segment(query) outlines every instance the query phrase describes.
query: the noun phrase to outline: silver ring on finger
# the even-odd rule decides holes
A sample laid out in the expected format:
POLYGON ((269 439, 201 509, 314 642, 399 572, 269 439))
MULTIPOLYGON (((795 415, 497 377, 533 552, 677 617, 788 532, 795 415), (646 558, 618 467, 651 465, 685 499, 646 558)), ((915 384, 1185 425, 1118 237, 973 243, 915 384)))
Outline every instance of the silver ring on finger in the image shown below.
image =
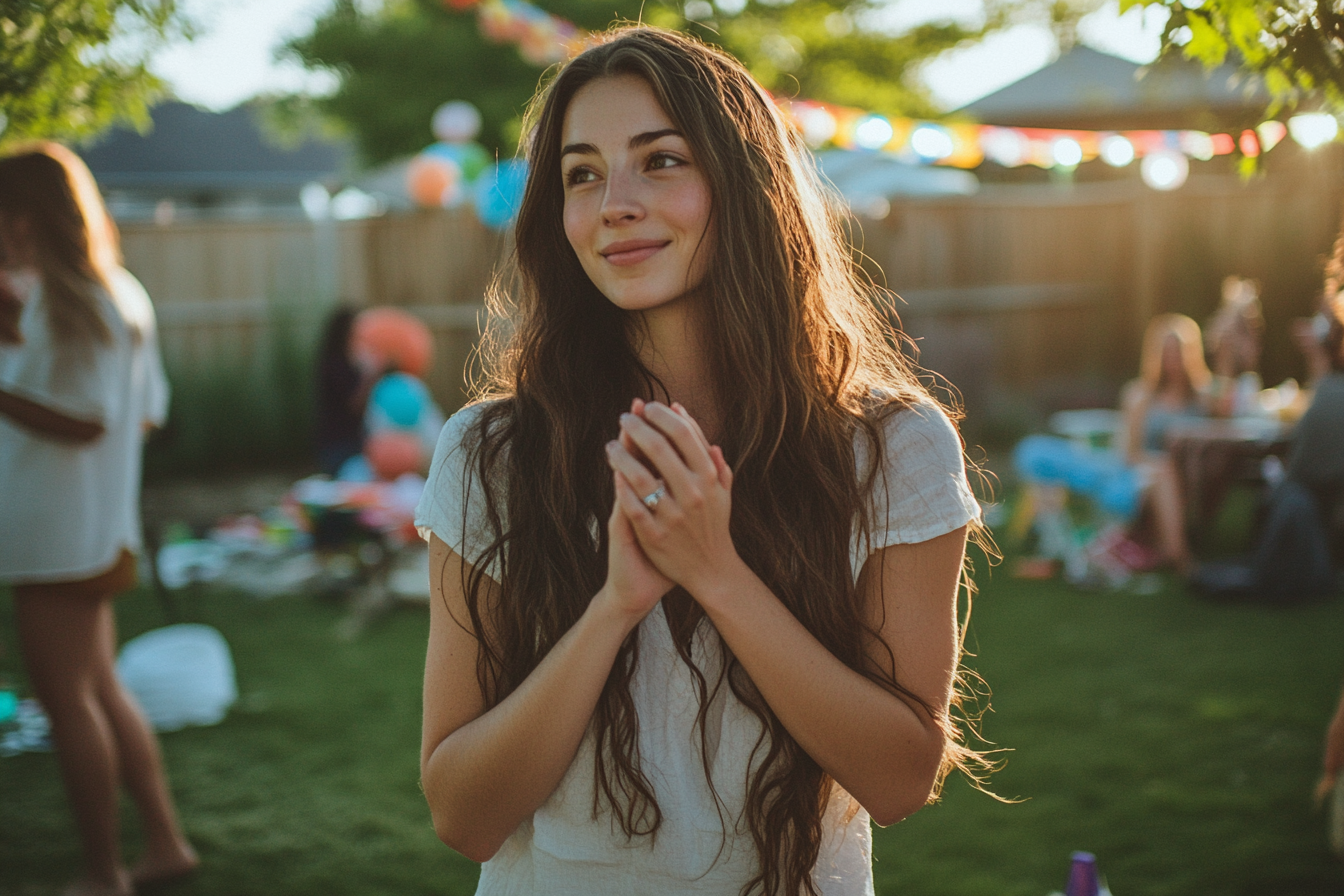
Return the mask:
POLYGON ((659 503, 666 495, 665 485, 660 482, 656 489, 651 493, 641 499, 643 504, 651 511, 655 510, 659 503))

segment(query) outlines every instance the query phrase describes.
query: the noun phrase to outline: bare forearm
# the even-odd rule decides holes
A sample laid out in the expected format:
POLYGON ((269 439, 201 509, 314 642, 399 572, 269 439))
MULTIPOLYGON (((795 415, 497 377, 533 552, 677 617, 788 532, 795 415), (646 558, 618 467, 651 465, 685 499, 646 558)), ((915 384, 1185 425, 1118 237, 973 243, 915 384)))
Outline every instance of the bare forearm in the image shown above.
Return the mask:
POLYGON ((519 688, 492 709, 452 733, 435 747, 424 763, 422 781, 440 838, 472 859, 481 862, 493 855, 508 836, 551 795, 574 759, 618 651, 635 622, 607 609, 600 594, 572 629, 566 633, 519 688))
POLYGON ((105 431, 101 423, 75 419, 17 395, 0 390, 0 414, 43 437, 58 441, 81 444, 97 440, 105 431))
POLYGON ((803 626, 750 570, 745 567, 716 584, 721 593, 704 597, 707 613, 778 718, 803 749, 883 824, 892 823, 918 809, 927 799, 943 755, 943 734, 918 711, 870 679, 844 665, 803 626))

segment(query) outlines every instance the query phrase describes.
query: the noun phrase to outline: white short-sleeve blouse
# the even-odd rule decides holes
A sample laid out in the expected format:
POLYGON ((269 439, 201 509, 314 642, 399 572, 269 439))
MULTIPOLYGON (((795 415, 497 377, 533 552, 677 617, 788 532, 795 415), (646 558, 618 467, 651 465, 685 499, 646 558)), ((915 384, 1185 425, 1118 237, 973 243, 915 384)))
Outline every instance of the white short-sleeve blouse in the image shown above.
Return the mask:
MULTIPOLYGON (((557 790, 482 868, 477 896, 589 896, 596 893, 657 894, 734 894, 755 874, 758 858, 744 819, 745 789, 761 724, 728 688, 720 688, 706 716, 710 761, 705 764, 696 719, 699 706, 694 676, 678 655, 660 604, 638 626, 639 655, 630 690, 638 714, 641 767, 649 775, 664 820, 656 838, 627 841, 601 801, 599 819, 592 820, 594 739, 590 730, 557 790), (717 804, 705 776, 708 766, 721 802, 717 804)), ((960 439, 945 413, 927 403, 894 413, 884 425, 884 454, 871 495, 869 540, 852 544, 851 561, 856 580, 869 553, 894 544, 921 542, 954 530, 979 517, 979 507, 967 482, 960 439)), ((483 500, 463 439, 486 405, 477 404, 456 413, 443 428, 415 521, 426 539, 431 532, 470 563, 490 544, 483 500)), ((838 785, 824 814, 822 850, 812 876, 822 896, 872 896, 870 818, 838 785)), ((692 640, 691 657, 707 681, 717 681, 724 660, 719 640, 707 618, 702 620, 692 640)), ((866 470, 868 460, 858 439, 857 469, 866 470)))
POLYGON ((168 387, 158 350, 153 308, 141 284, 128 272, 118 269, 108 277, 114 296, 99 291, 100 309, 113 335, 110 343, 93 342, 76 351, 52 338, 41 284, 35 281, 25 296, 20 319, 21 345, 0 344, 0 389, 71 417, 104 425, 105 434, 89 444, 70 444, 39 435, 0 415, 0 581, 17 584, 79 580, 104 572, 114 564, 122 549, 137 551, 141 544, 139 500, 144 425, 162 425, 167 413, 168 387))

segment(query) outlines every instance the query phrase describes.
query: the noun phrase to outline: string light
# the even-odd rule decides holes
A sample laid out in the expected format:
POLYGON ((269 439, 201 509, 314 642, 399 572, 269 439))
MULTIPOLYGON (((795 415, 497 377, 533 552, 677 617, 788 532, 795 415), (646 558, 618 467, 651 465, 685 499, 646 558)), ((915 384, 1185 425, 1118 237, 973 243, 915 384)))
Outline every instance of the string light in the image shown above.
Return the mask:
POLYGON ((1099 155, 1106 164, 1117 168, 1124 167, 1133 162, 1136 156, 1134 145, 1124 136, 1117 134, 1103 138, 1099 146, 1099 155))
POLYGON ((1339 128, 1338 121, 1331 115, 1324 113, 1306 113, 1291 117, 1286 127, 1296 143, 1309 150, 1316 148, 1334 140, 1338 134, 1339 128))
POLYGON ((1189 162, 1185 155, 1176 150, 1160 149, 1146 155, 1141 162, 1140 171, 1144 183, 1155 190, 1168 191, 1177 189, 1185 183, 1189 172, 1189 162))

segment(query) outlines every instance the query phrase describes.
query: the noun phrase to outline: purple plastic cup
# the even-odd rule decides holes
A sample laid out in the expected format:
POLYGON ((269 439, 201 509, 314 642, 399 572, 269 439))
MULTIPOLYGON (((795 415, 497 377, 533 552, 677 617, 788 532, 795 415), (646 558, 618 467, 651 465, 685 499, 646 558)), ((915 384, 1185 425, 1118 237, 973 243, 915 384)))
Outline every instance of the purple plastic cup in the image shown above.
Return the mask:
POLYGON ((1079 851, 1073 853, 1070 873, 1064 896, 1099 896, 1099 883, 1095 857, 1092 853, 1079 851))

